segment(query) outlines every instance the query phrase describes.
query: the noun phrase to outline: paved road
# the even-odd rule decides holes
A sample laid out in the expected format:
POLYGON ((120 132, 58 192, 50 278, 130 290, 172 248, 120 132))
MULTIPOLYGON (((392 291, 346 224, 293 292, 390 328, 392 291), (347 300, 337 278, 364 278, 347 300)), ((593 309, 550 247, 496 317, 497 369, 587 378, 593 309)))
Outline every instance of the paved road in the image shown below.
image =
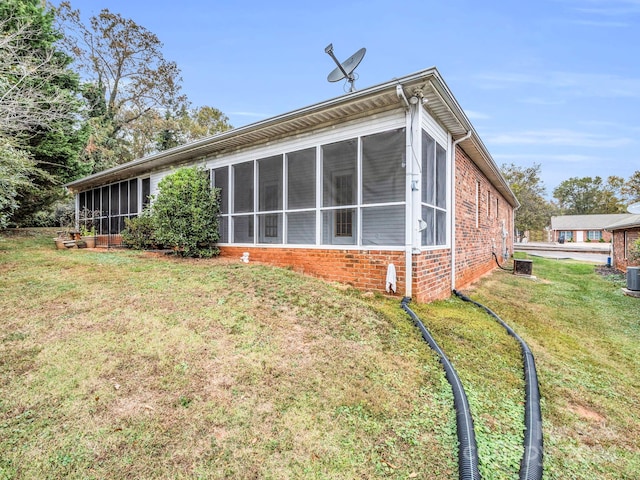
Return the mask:
POLYGON ((547 258, 562 259, 569 259, 588 262, 605 265, 609 256, 596 253, 568 252, 564 252, 545 250, 536 250, 534 251, 527 251, 526 253, 532 256, 538 256, 547 258))
POLYGON ((516 251, 525 252, 530 255, 558 259, 569 259, 589 262, 597 264, 606 264, 609 256, 609 244, 578 244, 534 243, 522 244, 516 243, 514 246, 516 251))

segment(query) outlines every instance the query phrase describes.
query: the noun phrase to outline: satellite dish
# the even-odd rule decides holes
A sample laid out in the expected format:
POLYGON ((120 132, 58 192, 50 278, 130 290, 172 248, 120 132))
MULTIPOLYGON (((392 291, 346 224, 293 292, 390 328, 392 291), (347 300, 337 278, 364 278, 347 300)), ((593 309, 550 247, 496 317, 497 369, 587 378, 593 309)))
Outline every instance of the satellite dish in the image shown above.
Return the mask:
POLYGON ((350 85, 350 92, 356 91, 354 84, 356 77, 353 72, 362 60, 366 52, 365 48, 360 49, 346 60, 344 62, 340 63, 333 53, 333 45, 329 44, 325 49, 325 53, 331 56, 337 66, 328 76, 327 79, 330 82, 336 82, 346 78, 350 85))
POLYGON ((630 213, 635 214, 640 214, 640 202, 639 202, 631 204, 627 207, 627 211, 630 213))

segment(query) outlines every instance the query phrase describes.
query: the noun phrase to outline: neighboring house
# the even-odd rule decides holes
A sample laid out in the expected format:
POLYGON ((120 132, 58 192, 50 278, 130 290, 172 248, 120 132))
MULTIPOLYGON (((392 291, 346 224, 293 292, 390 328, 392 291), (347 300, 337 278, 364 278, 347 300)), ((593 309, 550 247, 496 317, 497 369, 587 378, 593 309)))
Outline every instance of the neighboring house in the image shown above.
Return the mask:
POLYGON ((611 224, 625 219, 631 214, 592 214, 590 215, 573 215, 555 216, 551 217, 551 231, 552 241, 557 242, 610 242, 612 238, 611 232, 606 231, 606 227, 611 224))
POLYGON ((142 158, 67 184, 67 188, 76 195, 76 207, 96 212, 91 220, 104 238, 117 239, 127 217, 135 217, 156 191, 160 180, 181 165, 198 165, 210 170, 212 184, 221 189, 220 255, 239 258, 248 251, 250 260, 291 267, 296 271, 374 291, 385 291, 389 272, 396 271, 397 293, 422 301, 447 298, 453 288, 461 288, 497 267, 491 254, 507 257, 513 251, 514 209, 520 205, 471 123, 435 68, 426 70, 142 158))
POLYGON ((636 266, 640 265, 640 260, 636 259, 634 260, 630 254, 635 242, 640 238, 640 215, 636 214, 628 214, 625 218, 607 226, 607 231, 612 233, 613 238, 612 247, 613 251, 612 256, 612 266, 619 270, 626 271, 628 266, 636 266))

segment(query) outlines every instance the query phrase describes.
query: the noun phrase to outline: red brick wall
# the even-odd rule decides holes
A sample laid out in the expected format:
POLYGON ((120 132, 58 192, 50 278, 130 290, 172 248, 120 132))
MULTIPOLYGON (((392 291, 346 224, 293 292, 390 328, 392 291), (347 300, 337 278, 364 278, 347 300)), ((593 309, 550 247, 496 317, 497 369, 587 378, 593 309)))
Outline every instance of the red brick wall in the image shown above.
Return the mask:
MULTIPOLYGON (((613 232, 613 254, 612 263, 613 267, 619 270, 626 271, 627 266, 636 266, 640 265, 639 261, 632 262, 629 258, 625 258, 624 237, 625 230, 617 230, 613 232)), ((628 248, 630 248, 637 239, 640 238, 640 228, 627 229, 627 240, 628 248)))
MULTIPOLYGON (((500 258, 502 246, 502 219, 508 232, 507 247, 510 255, 513 250, 513 210, 462 150, 458 149, 456 163, 456 288, 462 288, 497 267, 492 256, 492 239, 495 243, 496 253, 500 258), (476 181, 480 182, 479 222, 476 229, 476 181), (491 207, 487 211, 487 193, 491 207)), ((396 267, 398 297, 405 293, 405 255, 404 251, 349 250, 314 248, 264 247, 247 247, 221 246, 221 256, 240 258, 244 252, 250 252, 250 260, 285 267, 292 267, 295 271, 332 281, 348 284, 360 289, 379 292, 385 292, 387 265, 392 262, 396 267)), ((413 274, 412 297, 419 302, 426 302, 449 297, 451 293, 451 255, 449 249, 438 249, 412 255, 413 274)))
POLYGON ((388 264, 393 263, 396 269, 397 283, 397 291, 400 296, 405 290, 405 255, 403 251, 348 250, 312 248, 264 247, 248 247, 220 246, 221 256, 226 257, 236 257, 239 261, 244 252, 249 252, 249 260, 283 267, 291 267, 297 272, 333 281, 348 284, 360 289, 381 292, 385 291, 388 264))
MULTIPOLYGON (((456 154, 455 182, 456 186, 456 273, 455 288, 463 288, 496 267, 492 254, 492 240, 495 244, 495 252, 501 259, 502 241, 502 219, 508 232, 507 245, 510 255, 513 250, 513 210, 470 159, 458 148, 456 154), (478 226, 476 228, 476 182, 479 182, 478 226)), ((357 250, 314 248, 220 246, 221 256, 240 259, 244 252, 250 252, 250 262, 259 262, 284 267, 291 267, 298 272, 332 281, 348 284, 363 290, 379 292, 385 292, 387 268, 390 263, 395 264, 397 276, 397 296, 405 294, 405 251, 357 250)), ((449 249, 438 249, 412 255, 413 274, 412 297, 419 302, 426 302, 449 297, 451 293, 451 253, 449 249)))
POLYGON ((483 275, 497 267, 492 254, 494 244, 496 254, 502 262, 502 219, 508 234, 506 241, 509 256, 513 251, 513 210, 496 189, 489 182, 478 168, 459 147, 456 153, 456 169, 455 173, 456 193, 456 273, 455 288, 463 288, 483 275), (476 186, 479 181, 479 204, 476 206, 476 186), (478 213, 478 224, 476 227, 476 209, 478 213))
MULTIPOLYGON (((249 252, 249 261, 284 267, 290 267, 297 272, 331 281, 347 284, 365 291, 386 292, 386 276, 389 263, 393 263, 396 270, 396 294, 399 298, 405 294, 405 251, 322 249, 324 248, 307 248, 240 246, 220 246, 221 257, 235 258, 239 261, 245 252, 249 252)), ((448 297, 450 293, 450 257, 448 248, 413 255, 414 278, 412 287, 414 300, 421 302, 427 302, 448 297)))
POLYGON ((442 249, 422 253, 418 255, 413 255, 413 262, 414 277, 412 291, 412 295, 415 300, 419 302, 427 302, 439 299, 448 298, 451 294, 451 258, 449 249, 442 249))
MULTIPOLYGON (((354 287, 368 291, 385 292, 387 268, 390 263, 395 264, 397 280, 397 294, 399 298, 405 293, 405 253, 401 251, 379 251, 268 247, 248 247, 220 246, 221 256, 240 259, 245 251, 249 253, 249 262, 258 262, 283 267, 291 267, 294 271, 331 281, 348 284, 354 287)), ((450 284, 451 263, 449 250, 436 250, 413 256, 414 279, 412 287, 414 299, 419 302, 426 302, 449 297, 451 293, 450 284)))
MULTIPOLYGON (((602 237, 604 242, 610 242, 612 238, 612 233, 605 230, 601 230, 602 232, 602 237)), ((559 241, 559 237, 561 232, 560 230, 553 230, 553 241, 559 241)), ((572 232, 572 242, 576 242, 577 236, 579 230, 568 230, 572 232)), ((582 230, 583 236, 583 243, 587 243, 588 234, 589 230, 582 230)), ((590 241, 593 242, 599 242, 597 241, 590 241)), ((569 231, 567 230, 561 230, 564 231, 569 231)))

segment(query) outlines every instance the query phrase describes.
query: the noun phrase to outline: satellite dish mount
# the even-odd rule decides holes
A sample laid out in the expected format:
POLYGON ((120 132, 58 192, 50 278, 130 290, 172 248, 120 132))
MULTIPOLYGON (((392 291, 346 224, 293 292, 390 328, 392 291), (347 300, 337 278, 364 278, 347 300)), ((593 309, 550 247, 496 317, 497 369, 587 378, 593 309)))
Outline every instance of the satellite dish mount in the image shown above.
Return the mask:
POLYGON ((330 82, 336 82, 345 79, 350 83, 349 93, 355 91, 355 86, 354 84, 357 77, 353 72, 362 60, 366 52, 366 48, 362 48, 355 53, 342 63, 339 62, 333 52, 333 45, 329 44, 325 49, 325 51, 333 60, 337 66, 328 76, 327 79, 330 82))

